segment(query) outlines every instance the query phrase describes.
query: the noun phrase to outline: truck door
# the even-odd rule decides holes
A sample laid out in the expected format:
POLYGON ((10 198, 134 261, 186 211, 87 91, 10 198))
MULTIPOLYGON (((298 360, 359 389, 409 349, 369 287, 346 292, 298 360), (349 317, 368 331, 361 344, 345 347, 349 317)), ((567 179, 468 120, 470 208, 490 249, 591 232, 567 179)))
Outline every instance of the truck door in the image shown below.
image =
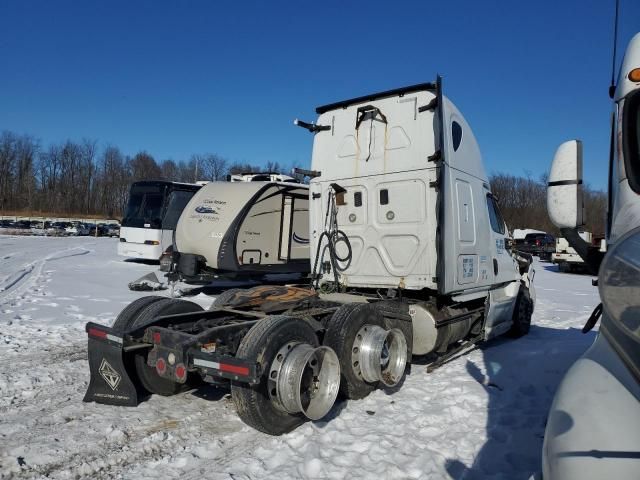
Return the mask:
POLYGON ((490 273, 488 278, 493 278, 493 284, 515 280, 518 276, 517 265, 510 252, 506 247, 507 230, 496 200, 491 193, 487 190, 485 194, 487 214, 489 218, 490 230, 490 246, 491 258, 488 260, 490 273))

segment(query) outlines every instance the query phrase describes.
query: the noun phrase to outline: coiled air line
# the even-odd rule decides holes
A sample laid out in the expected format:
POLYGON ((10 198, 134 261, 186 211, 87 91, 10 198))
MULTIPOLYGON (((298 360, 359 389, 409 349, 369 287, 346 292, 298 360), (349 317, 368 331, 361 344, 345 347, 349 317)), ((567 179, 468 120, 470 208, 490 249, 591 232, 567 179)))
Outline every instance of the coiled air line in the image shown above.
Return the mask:
POLYGON ((324 225, 324 230, 319 237, 314 264, 311 277, 314 288, 319 289, 324 293, 331 293, 340 290, 339 273, 348 269, 352 260, 352 248, 346 234, 338 228, 337 216, 338 210, 336 202, 336 194, 346 193, 346 189, 335 183, 331 183, 331 188, 328 192, 327 207, 324 225), (325 264, 325 256, 328 252, 330 266, 333 272, 334 280, 333 285, 326 283, 320 284, 321 275, 317 272, 319 258, 321 266, 325 264), (346 246, 347 252, 345 256, 340 257, 337 252, 337 245, 342 242, 346 246))

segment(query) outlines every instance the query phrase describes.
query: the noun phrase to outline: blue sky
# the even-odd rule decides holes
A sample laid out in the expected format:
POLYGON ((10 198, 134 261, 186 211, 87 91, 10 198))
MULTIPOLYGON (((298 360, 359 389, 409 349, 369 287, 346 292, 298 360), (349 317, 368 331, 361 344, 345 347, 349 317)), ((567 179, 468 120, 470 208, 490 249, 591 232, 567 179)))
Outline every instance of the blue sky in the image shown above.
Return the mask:
MULTIPOLYGON (((438 72, 444 76, 445 93, 458 105, 477 135, 488 172, 530 173, 536 178, 547 169, 557 146, 566 139, 581 138, 585 145, 585 180, 600 189, 606 186, 610 101, 606 93, 610 76, 614 0, 497 1, 345 2, 326 0, 320 2, 88 1, 81 2, 4 0, 0 4, 0 128, 33 135, 44 143, 87 137, 118 146, 128 155, 144 149, 159 159, 186 159, 191 153, 216 152, 233 161, 310 164, 311 135, 291 124, 294 118, 313 120, 316 105, 433 79, 438 72)), ((620 51, 640 26, 640 1, 621 0, 620 51)))

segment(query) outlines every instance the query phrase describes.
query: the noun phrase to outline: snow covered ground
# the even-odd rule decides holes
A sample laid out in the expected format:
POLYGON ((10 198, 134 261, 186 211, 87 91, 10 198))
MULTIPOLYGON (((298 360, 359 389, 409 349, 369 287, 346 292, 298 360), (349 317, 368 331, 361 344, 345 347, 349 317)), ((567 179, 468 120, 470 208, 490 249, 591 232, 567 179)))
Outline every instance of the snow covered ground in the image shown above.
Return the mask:
MULTIPOLYGON (((127 283, 157 268, 151 265, 122 261, 115 253, 117 240, 104 238, 49 238, 0 236, 0 478, 178 478, 186 479, 331 478, 527 479, 532 472, 539 470, 545 419, 554 392, 565 371, 593 340, 595 333, 584 335, 578 331, 599 299, 590 277, 559 273, 550 264, 538 264, 535 280, 538 296, 531 334, 519 340, 499 339, 428 374, 424 364, 415 363, 401 388, 377 391, 361 401, 339 402, 325 420, 304 425, 292 433, 278 437, 267 436, 245 426, 236 416, 228 392, 210 387, 169 398, 153 397, 136 408, 108 406, 82 402, 89 377, 84 326, 88 320, 110 324, 125 305, 141 294, 128 291, 127 283)), ((214 298, 201 295, 194 299, 206 308, 214 298)))

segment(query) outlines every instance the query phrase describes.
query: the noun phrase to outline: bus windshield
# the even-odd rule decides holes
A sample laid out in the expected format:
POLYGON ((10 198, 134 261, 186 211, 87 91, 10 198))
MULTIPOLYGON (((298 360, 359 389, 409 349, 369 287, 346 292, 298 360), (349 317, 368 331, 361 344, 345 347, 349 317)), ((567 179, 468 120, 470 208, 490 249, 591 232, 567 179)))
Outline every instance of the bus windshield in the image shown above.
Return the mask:
POLYGON ((163 229, 168 229, 173 230, 177 227, 178 220, 182 212, 195 193, 194 191, 174 190, 170 195, 166 211, 162 223, 163 229))
POLYGON ((151 228, 158 229, 162 227, 162 213, 165 195, 166 186, 162 185, 134 185, 131 187, 129 199, 122 223, 122 227, 128 227, 151 228))

